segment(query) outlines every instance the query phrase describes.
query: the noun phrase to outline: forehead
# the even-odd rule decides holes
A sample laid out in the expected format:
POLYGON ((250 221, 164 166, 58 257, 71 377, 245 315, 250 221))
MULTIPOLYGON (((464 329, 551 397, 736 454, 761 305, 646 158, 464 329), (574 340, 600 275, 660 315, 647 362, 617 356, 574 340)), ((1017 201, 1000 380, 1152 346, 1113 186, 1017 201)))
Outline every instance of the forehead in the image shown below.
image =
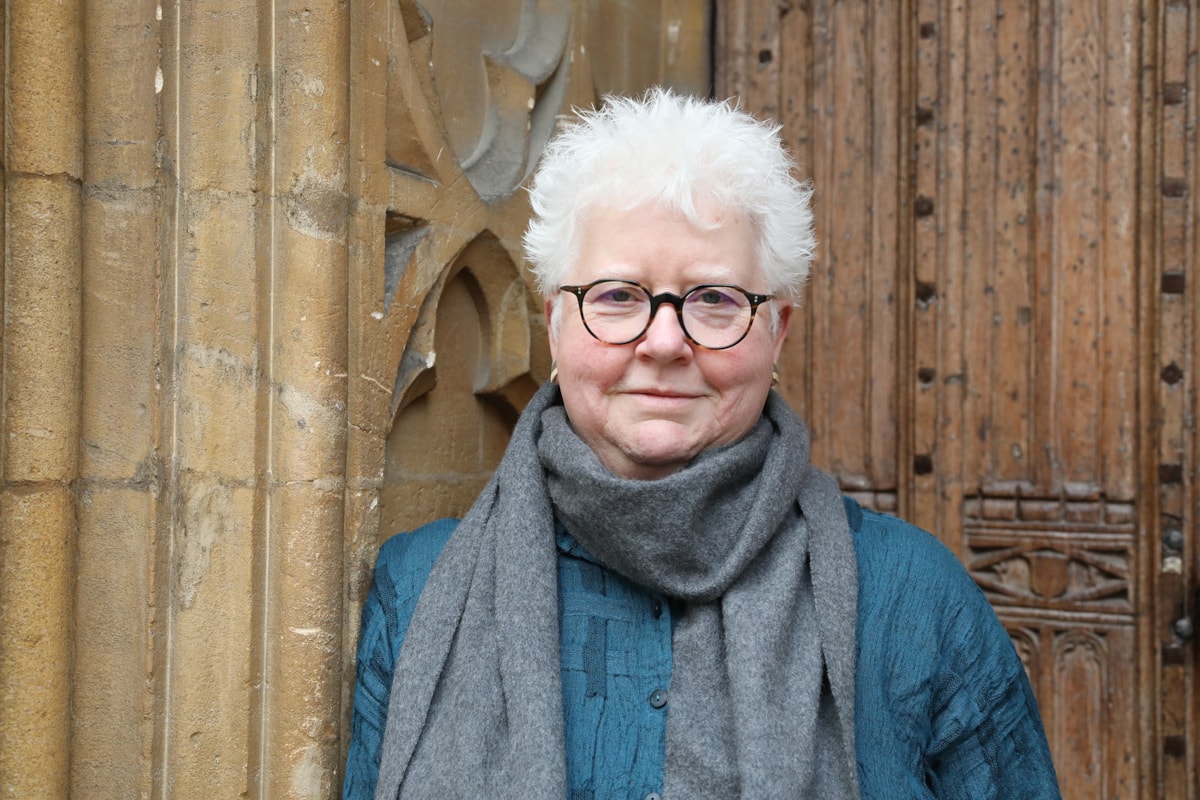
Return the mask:
POLYGON ((701 210, 695 221, 678 210, 657 205, 625 209, 601 206, 590 210, 580 219, 577 254, 568 274, 570 282, 584 283, 603 278, 619 278, 638 281, 652 288, 678 288, 699 283, 760 283, 761 273, 757 265, 754 228, 745 214, 701 210))

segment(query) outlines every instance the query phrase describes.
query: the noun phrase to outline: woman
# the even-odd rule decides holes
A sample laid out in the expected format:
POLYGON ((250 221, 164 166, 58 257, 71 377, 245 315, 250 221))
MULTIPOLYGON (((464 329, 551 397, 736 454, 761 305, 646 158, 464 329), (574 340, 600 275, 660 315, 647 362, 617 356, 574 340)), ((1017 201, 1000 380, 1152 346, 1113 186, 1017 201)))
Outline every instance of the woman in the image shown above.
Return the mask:
POLYGON ((808 188, 796 182, 776 132, 732 107, 655 90, 639 100, 613 98, 552 141, 531 187, 534 215, 524 242, 545 301, 554 369, 521 417, 497 473, 460 524, 446 519, 384 544, 364 615, 346 798, 832 798, 855 797, 1038 798, 1059 796, 1045 738, 1021 663, 993 612, 955 559, 928 534, 842 499, 835 481, 809 465, 807 430, 772 387, 775 367, 813 248, 808 188))

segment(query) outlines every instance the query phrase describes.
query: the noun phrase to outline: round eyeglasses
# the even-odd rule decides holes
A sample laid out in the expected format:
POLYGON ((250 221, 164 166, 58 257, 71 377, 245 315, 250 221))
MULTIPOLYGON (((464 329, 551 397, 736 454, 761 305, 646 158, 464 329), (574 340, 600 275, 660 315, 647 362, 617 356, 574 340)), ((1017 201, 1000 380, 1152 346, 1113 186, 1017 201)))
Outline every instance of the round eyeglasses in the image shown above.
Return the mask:
POLYGON ((695 344, 708 350, 720 350, 732 347, 744 339, 752 326, 758 306, 774 298, 772 294, 754 294, 734 285, 707 284, 694 287, 681 296, 667 292, 653 295, 638 282, 616 279, 602 279, 586 285, 577 286, 563 285, 558 290, 573 293, 578 301, 582 321, 590 334, 599 341, 615 345, 628 344, 642 337, 648 329, 661 305, 665 302, 674 308, 681 328, 686 337, 695 344))

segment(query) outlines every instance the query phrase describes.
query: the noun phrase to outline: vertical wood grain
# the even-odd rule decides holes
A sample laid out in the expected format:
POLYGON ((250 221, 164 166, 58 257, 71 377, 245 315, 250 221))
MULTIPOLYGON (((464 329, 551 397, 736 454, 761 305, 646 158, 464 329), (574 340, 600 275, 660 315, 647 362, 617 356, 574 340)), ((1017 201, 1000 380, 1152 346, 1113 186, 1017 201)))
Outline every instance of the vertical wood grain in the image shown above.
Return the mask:
POLYGON ((1154 760, 1194 758, 1194 657, 1180 648, 1173 678, 1160 677, 1152 629, 1167 630, 1188 592, 1195 560, 1191 516, 1194 318, 1189 272, 1194 256, 1193 153, 1195 11, 1181 1, 1135 7, 1115 0, 996 0, 978 3, 911 0, 889 15, 864 3, 732 4, 718 15, 718 85, 759 113, 778 107, 789 140, 815 180, 820 251, 807 301, 786 351, 784 390, 814 427, 814 454, 857 496, 873 499, 894 490, 897 510, 962 554, 1016 636, 1049 652, 1053 641, 1092 642, 1043 660, 1035 681, 1065 774, 1076 777, 1066 796, 1124 796, 1156 784, 1154 760), (1117 728, 1152 717, 1176 727, 1131 738, 1103 732, 1071 693, 1084 685, 1117 728), (1165 562, 1180 578, 1158 576, 1160 514, 1189 530, 1183 559, 1165 562), (782 33, 760 65, 751 57, 773 15, 782 33), (869 293, 892 280, 898 305, 890 320, 869 293), (885 245, 890 187, 897 187, 895 255, 885 245), (1155 77, 1160 25, 1165 69, 1174 77, 1155 77), (893 431, 882 432, 880 408, 893 408, 893 431), (1164 712, 1155 687, 1177 686, 1164 712), (879 36, 898 41, 899 56, 880 44, 879 36), (894 375, 878 363, 894 352, 894 375), (878 468, 890 459, 895 476, 878 468))
POLYGON ((1157 278, 1156 359, 1147 369, 1156 388, 1158 425, 1153 430, 1158 440, 1151 466, 1156 472, 1157 515, 1149 527, 1163 546, 1152 552, 1155 583, 1152 645, 1156 650, 1153 724, 1156 729, 1152 755, 1157 781, 1165 797, 1200 797, 1200 779, 1195 768, 1200 748, 1200 714, 1196 709, 1198 687, 1196 642, 1179 635, 1174 626, 1183 619, 1197 620, 1199 567, 1195 505, 1197 472, 1195 418, 1198 408, 1195 378, 1197 335, 1200 325, 1200 293, 1196 285, 1197 248, 1195 187, 1200 179, 1196 136, 1198 75, 1194 57, 1199 28, 1195 10, 1187 4, 1170 2, 1155 7, 1157 18, 1151 17, 1158 44, 1153 85, 1146 88, 1156 99, 1153 124, 1157 129, 1150 160, 1147 206, 1157 248, 1157 269, 1150 272, 1157 278), (1167 542, 1172 533, 1183 533, 1181 547, 1171 547, 1167 542))

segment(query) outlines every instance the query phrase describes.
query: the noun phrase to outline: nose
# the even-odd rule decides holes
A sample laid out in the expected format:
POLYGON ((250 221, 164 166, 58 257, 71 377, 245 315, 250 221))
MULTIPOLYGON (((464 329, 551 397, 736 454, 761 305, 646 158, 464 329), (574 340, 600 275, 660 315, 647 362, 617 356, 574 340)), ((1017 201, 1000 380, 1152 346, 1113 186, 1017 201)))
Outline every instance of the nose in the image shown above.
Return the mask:
POLYGON ((692 347, 681 326, 677 312, 670 304, 664 303, 656 310, 655 316, 642 338, 637 345, 637 354, 659 360, 670 361, 681 359, 690 360, 693 354, 692 347))

